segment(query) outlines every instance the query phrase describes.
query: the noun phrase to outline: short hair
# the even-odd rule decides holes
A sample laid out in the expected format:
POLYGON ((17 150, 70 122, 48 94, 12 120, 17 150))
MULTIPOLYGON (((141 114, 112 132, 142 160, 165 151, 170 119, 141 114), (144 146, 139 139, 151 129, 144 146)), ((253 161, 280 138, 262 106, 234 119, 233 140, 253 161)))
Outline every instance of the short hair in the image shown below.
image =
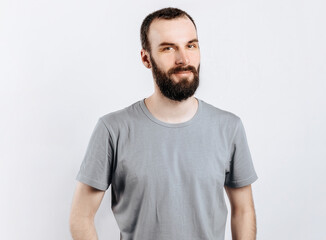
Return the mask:
POLYGON ((148 34, 150 27, 151 23, 156 19, 167 19, 167 20, 179 18, 183 17, 187 17, 191 20, 194 25, 196 30, 197 30, 196 25, 194 21, 190 15, 184 11, 177 8, 173 8, 169 7, 168 8, 164 8, 151 13, 143 20, 140 31, 140 35, 142 48, 150 53, 151 49, 150 44, 148 38, 148 34))

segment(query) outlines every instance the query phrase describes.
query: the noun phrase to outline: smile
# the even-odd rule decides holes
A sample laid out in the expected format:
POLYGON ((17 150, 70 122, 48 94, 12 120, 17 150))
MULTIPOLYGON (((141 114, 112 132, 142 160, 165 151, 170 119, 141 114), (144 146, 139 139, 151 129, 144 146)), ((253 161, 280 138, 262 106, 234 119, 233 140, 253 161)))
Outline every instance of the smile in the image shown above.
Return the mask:
POLYGON ((191 71, 181 71, 174 74, 181 75, 186 75, 192 73, 191 71))

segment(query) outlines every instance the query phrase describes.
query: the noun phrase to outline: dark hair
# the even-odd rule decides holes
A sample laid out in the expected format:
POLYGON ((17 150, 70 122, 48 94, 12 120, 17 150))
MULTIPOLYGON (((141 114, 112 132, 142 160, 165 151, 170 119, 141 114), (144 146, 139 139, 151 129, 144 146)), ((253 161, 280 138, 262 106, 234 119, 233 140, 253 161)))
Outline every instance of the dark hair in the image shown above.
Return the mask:
POLYGON ((173 8, 169 7, 170 8, 164 8, 151 13, 143 20, 140 31, 141 44, 143 49, 149 52, 151 52, 150 44, 148 38, 148 34, 151 23, 156 19, 167 19, 167 20, 179 18, 183 17, 187 17, 191 20, 194 25, 196 30, 197 30, 196 26, 194 21, 190 15, 184 11, 177 8, 173 8))

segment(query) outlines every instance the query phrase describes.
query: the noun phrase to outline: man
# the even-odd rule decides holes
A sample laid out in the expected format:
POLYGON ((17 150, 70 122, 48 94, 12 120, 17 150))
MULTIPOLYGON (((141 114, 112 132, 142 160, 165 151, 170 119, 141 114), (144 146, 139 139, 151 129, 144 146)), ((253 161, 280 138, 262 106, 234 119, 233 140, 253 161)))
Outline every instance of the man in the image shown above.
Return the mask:
POLYGON ((143 22, 141 28, 141 58, 145 67, 152 69, 155 89, 153 94, 121 110, 101 116, 93 132, 77 178, 78 182, 73 201, 70 220, 70 229, 74 239, 97 239, 94 223, 94 217, 106 190, 111 185, 111 206, 120 230, 120 239, 127 240, 224 240, 227 212, 223 192, 225 187, 231 206, 231 227, 233 239, 252 240, 256 238, 256 224, 251 185, 258 178, 253 165, 243 124, 240 118, 234 114, 215 107, 193 96, 199 84, 200 54, 196 25, 191 17, 183 11, 175 8, 165 8, 148 15, 143 22))

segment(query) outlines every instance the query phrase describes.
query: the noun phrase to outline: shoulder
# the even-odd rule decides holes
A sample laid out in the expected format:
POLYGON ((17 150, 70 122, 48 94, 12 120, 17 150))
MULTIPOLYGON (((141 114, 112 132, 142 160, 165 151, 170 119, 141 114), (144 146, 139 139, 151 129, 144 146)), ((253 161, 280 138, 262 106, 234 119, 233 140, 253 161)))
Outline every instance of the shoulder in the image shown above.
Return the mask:
POLYGON ((218 125, 228 126, 232 128, 236 128, 237 126, 241 121, 240 117, 236 114, 232 112, 215 106, 202 100, 201 99, 204 116, 212 121, 218 121, 218 125))
POLYGON ((99 118, 105 125, 109 130, 113 130, 118 129, 124 126, 128 125, 133 122, 140 117, 140 110, 139 101, 137 101, 126 107, 125 108, 110 112, 104 115, 100 116, 100 118, 99 118))

